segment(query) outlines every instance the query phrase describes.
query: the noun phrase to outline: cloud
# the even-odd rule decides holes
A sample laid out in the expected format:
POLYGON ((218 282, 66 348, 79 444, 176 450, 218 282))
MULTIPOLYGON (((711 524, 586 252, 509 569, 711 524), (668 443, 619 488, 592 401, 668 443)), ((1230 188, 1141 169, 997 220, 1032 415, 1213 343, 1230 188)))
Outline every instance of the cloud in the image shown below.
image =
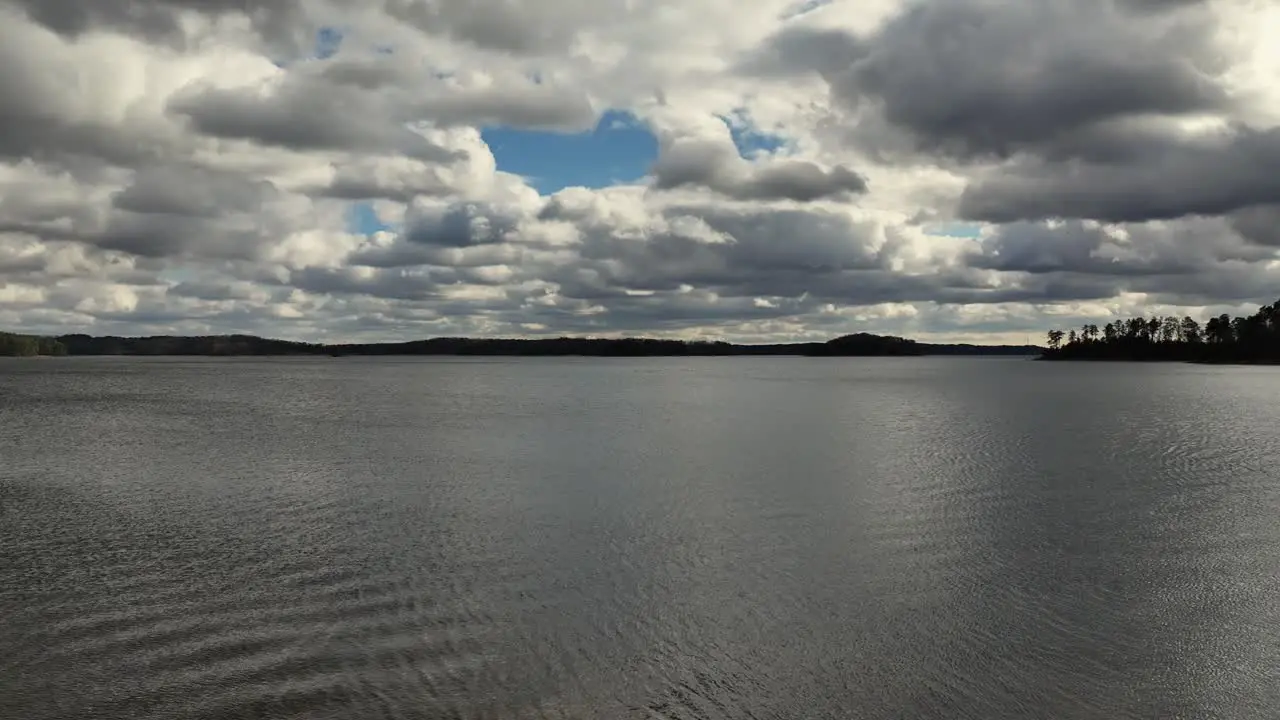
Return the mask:
POLYGON ((1212 33, 1203 3, 1140 4, 1141 14, 1107 0, 1002 2, 997 0, 939 0, 913 3, 866 38, 842 37, 826 29, 789 29, 774 36, 764 50, 746 64, 767 71, 818 71, 828 80, 834 100, 851 112, 870 106, 896 128, 909 133, 923 150, 952 154, 1006 156, 1029 147, 1052 142, 1097 123, 1128 116, 1209 112, 1226 108, 1229 98, 1214 81, 1212 33))
POLYGON ((449 37, 487 49, 520 53, 568 51, 584 19, 606 16, 617 3, 612 0, 570 0, 551 4, 513 3, 500 0, 477 0, 465 3, 451 2, 447 0, 386 0, 386 10, 391 17, 428 32, 443 32, 449 37))
POLYGON ((1039 160, 1024 160, 999 169, 969 186, 961 200, 960 213, 969 218, 997 222, 1055 217, 1088 218, 1117 222, 1178 218, 1190 215, 1221 215, 1258 205, 1280 202, 1280 180, 1272 170, 1280 160, 1280 130, 1259 131, 1243 126, 1204 137, 1170 138, 1154 143, 1135 144, 1130 153, 1109 162, 1104 158, 1069 163, 1039 160))
POLYGON ((856 172, 842 165, 827 169, 811 161, 782 159, 770 162, 751 164, 717 149, 685 145, 676 147, 663 154, 652 169, 656 189, 671 189, 691 186, 707 188, 738 200, 757 200, 786 199, 804 202, 844 195, 860 194, 867 191, 866 180, 856 172))
POLYGON ((1229 221, 1234 231, 1251 242, 1264 246, 1280 248, 1280 203, 1269 205, 1257 205, 1245 208, 1229 215, 1229 221))
POLYGON ((245 182, 245 178, 233 173, 220 172, 196 166, 163 165, 142 167, 134 175, 129 185, 113 196, 112 204, 115 209, 138 214, 169 215, 202 218, 212 218, 226 213, 258 211, 277 191, 273 184, 265 180, 245 182))
POLYGON ((866 179, 843 164, 827 168, 809 160, 777 157, 751 162, 740 157, 726 126, 713 126, 702 134, 682 135, 667 132, 661 140, 659 157, 651 169, 655 189, 666 190, 687 187, 705 188, 737 200, 767 200, 782 199, 804 202, 865 193, 868 189, 866 179))
POLYGON ((756 48, 738 60, 738 71, 750 75, 787 78, 796 75, 815 73, 825 77, 832 77, 847 70, 867 56, 871 50, 862 40, 843 30, 808 26, 791 26, 779 31, 760 47, 756 48))
POLYGON ((422 160, 451 160, 452 156, 448 151, 433 145, 407 127, 408 117, 394 118, 395 111, 376 95, 355 89, 301 82, 284 83, 277 87, 224 89, 211 87, 192 89, 170 101, 170 111, 186 117, 197 132, 213 137, 246 140, 296 150, 340 150, 375 153, 399 153, 422 160))
POLYGON ((441 334, 644 333, 746 339, 812 339, 858 330, 975 340, 1016 340, 1061 316, 1103 318, 1153 307, 1197 315, 1275 299, 1280 190, 1270 170, 1280 158, 1280 99, 1273 82, 1280 60, 1269 33, 1280 11, 1235 0, 866 0, 855 14, 783 0, 653 3, 505 0, 465 3, 428 0, 0 0, 0 329, 107 332, 250 332, 303 339, 397 339, 441 334), (558 133, 590 132, 607 111, 623 112, 657 136, 659 150, 645 179, 544 195, 499 165, 480 131, 497 126, 558 133), (960 221, 973 225, 962 237, 930 234, 960 221), (341 36, 340 46, 319 52, 319 31, 341 36), (772 140, 761 149, 744 151, 752 137, 772 140))
POLYGON ((430 129, 497 125, 548 130, 581 130, 594 126, 595 112, 586 95, 570 87, 542 84, 524 77, 500 84, 463 84, 425 72, 406 72, 389 59, 385 77, 368 76, 377 72, 377 64, 359 67, 335 65, 319 72, 306 68, 282 72, 252 85, 235 87, 189 86, 169 100, 168 111, 187 120, 193 130, 206 136, 249 141, 299 151, 315 150, 403 156, 430 163, 445 163, 460 159, 460 153, 430 141, 430 129))
MULTIPOLYGON (((31 19, 60 34, 76 36, 105 27, 139 33, 145 36, 160 38, 180 34, 182 3, 142 2, 135 0, 101 0, 97 2, 86 3, 75 0, 9 0, 12 4, 23 10, 31 19)), ((207 3, 208 9, 218 12, 227 12, 234 8, 234 3, 226 3, 224 7, 214 3, 207 3)))
POLYGON ((1215 266, 1224 263, 1262 263, 1275 258, 1271 251, 1253 246, 1225 222, 1217 218, 1167 222, 1151 222, 1121 226, 1105 225, 1090 221, 1040 222, 1020 222, 1003 225, 981 247, 981 251, 971 257, 971 265, 980 268, 1038 274, 1058 272, 1131 277, 1189 275, 1212 272, 1215 266))
POLYGON ((248 25, 257 37, 276 47, 300 48, 308 44, 318 27, 313 17, 339 6, 352 6, 355 0, 327 0, 320 2, 305 0, 94 0, 88 3, 77 0, 3 0, 5 4, 20 10, 31 20, 49 30, 74 40, 106 30, 120 33, 149 42, 184 47, 192 38, 193 25, 198 19, 208 23, 230 20, 248 25))

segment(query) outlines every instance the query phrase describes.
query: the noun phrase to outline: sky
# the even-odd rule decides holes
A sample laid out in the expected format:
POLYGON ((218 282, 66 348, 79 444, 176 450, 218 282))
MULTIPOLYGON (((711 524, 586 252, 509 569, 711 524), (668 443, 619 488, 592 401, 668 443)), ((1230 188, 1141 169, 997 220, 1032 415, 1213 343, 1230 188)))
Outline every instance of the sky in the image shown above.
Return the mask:
POLYGON ((1280 296, 1280 5, 1255 0, 317 0, 0 0, 0 329, 47 334, 252 334, 309 341, 379 341, 441 336, 639 335, 753 342, 812 340, 858 331, 981 343, 1041 341, 1045 330, 1140 314, 1243 315, 1280 296))

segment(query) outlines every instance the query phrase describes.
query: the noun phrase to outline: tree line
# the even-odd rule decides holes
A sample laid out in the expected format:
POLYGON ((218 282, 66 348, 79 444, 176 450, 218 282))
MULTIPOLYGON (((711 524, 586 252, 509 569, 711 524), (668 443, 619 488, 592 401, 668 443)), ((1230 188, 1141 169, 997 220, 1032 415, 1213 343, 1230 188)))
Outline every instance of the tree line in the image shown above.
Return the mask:
POLYGON ((584 338, 566 337, 533 339, 444 337, 404 342, 323 345, 267 339, 244 335, 187 337, 161 336, 131 338, 70 335, 60 337, 71 355, 163 355, 167 356, 278 355, 389 356, 425 355, 496 356, 616 356, 621 357, 763 355, 861 355, 876 356, 925 354, 928 346, 903 338, 859 333, 820 343, 738 345, 727 342, 644 338, 584 338))
POLYGON ((1048 348, 1042 357, 1052 360, 1171 360, 1214 362, 1280 362, 1280 300, 1271 305, 1264 305, 1254 315, 1239 317, 1223 314, 1209 319, 1203 324, 1191 317, 1131 317, 1102 325, 1090 324, 1066 331, 1055 329, 1047 333, 1048 348))
POLYGON ((49 356, 59 356, 68 354, 65 345, 53 338, 14 334, 0 332, 0 356, 18 357, 49 356))
POLYGON ((779 344, 733 344, 729 342, 642 338, 601 338, 579 337, 539 338, 471 338, 449 337, 391 343, 319 344, 268 339, 245 335, 203 336, 97 337, 76 334, 44 339, 10 335, 4 336, 24 338, 12 353, 0 350, 0 354, 66 354, 76 356, 121 355, 166 356, 390 356, 435 355, 520 356, 722 356, 747 355, 834 356, 1000 355, 1037 356, 1043 349, 1032 346, 985 346, 923 343, 902 337, 857 333, 822 342, 803 342, 779 344))

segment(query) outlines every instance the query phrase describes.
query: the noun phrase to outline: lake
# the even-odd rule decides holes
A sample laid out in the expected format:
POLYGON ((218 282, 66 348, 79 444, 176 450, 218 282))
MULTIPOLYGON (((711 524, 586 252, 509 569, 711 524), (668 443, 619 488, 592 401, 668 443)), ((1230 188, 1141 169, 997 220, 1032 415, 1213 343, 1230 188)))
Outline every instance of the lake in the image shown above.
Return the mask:
POLYGON ((973 358, 839 359, 771 358, 535 359, 69 359, 0 361, 0 715, 22 720, 93 718, 1274 718, 1280 696, 1280 368, 1055 363, 973 358))

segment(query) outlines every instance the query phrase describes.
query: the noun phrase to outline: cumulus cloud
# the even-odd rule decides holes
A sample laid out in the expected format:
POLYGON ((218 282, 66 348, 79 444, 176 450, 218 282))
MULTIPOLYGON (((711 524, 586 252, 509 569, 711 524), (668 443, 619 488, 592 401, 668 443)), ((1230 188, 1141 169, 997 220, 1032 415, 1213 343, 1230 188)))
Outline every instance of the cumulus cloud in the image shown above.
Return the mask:
POLYGON ((237 174, 175 164, 141 167, 134 174, 129 184, 112 197, 112 206, 119 210, 139 214, 210 218, 227 213, 256 212, 278 191, 268 180, 252 179, 248 181, 237 174))
POLYGON ((513 3, 502 0, 478 0, 462 3, 445 0, 385 0, 386 11, 391 17, 412 25, 426 32, 442 32, 451 38, 467 42, 486 49, 521 53, 566 52, 572 47, 576 35, 585 24, 610 18, 621 19, 627 6, 615 0, 567 0, 549 4, 513 3))
MULTIPOLYGON (((744 65, 764 73, 818 72, 829 82, 833 100, 851 112, 870 107, 894 127, 909 133, 923 150, 955 154, 1006 156, 1036 145, 1053 142, 1104 121, 1127 116, 1208 112, 1226 108, 1229 97, 1214 81, 1215 61, 1211 16, 1204 3, 1116 3, 1112 0, 1006 2, 999 0, 955 0, 912 3, 866 37, 843 36, 826 28, 788 29, 778 33, 744 65)), ((874 134, 860 139, 874 143, 874 134)))
POLYGON ((669 137, 663 142, 658 160, 651 169, 655 187, 663 190, 687 187, 704 188, 738 200, 759 200, 786 199, 804 202, 864 193, 868 190, 866 180, 860 174, 843 165, 826 168, 810 160, 781 158, 749 162, 739 156, 726 128, 710 137, 669 137))
MULTIPOLYGON (((797 14, 791 0, 691 0, 679 4, 573 0, 452 2, 433 0, 0 0, 0 328, 44 332, 250 332, 303 339, 398 339, 442 334, 647 333, 754 340, 809 339, 862 330, 954 339, 1022 341, 1050 315, 1095 318, 1144 310, 1204 314, 1271 300, 1280 277, 1280 187, 1270 169, 1280 157, 1280 98, 1272 80, 1280 62, 1266 28, 1280 25, 1280 10, 1234 0, 868 0, 853 14, 834 4, 797 14), (629 112, 658 142, 645 178, 608 187, 573 187, 541 192, 504 168, 485 141, 487 128, 568 134, 590 131, 607 110, 629 112)), ((581 159, 564 157, 566 177, 582 174, 581 159)))
POLYGON ((369 88, 299 71, 285 72, 257 85, 231 88, 207 87, 191 88, 171 99, 168 110, 186 118, 196 131, 209 136, 247 140, 299 150, 337 150, 404 155, 427 161, 455 160, 455 154, 430 142, 410 124, 429 123, 431 127, 478 125, 510 125, 535 129, 581 130, 593 125, 594 113, 589 100, 580 92, 568 87, 551 88, 525 79, 505 86, 461 87, 444 79, 407 76, 413 88, 378 86, 369 88))

